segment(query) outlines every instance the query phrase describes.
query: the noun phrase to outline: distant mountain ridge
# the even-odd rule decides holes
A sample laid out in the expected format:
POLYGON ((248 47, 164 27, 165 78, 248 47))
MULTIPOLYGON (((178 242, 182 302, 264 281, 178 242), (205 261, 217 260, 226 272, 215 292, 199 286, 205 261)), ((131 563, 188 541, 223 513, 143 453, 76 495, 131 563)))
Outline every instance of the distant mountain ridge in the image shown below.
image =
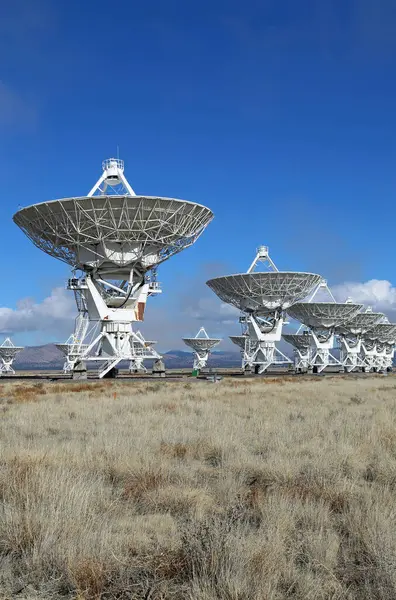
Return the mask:
POLYGON ((27 346, 19 353, 15 359, 14 364, 15 367, 21 369, 55 369, 62 368, 64 363, 64 355, 53 343, 40 346, 27 346))
MULTIPOLYGON (((30 370, 57 370, 62 368, 64 363, 65 358, 62 352, 53 344, 48 344, 40 346, 27 346, 16 357, 14 364, 17 369, 30 370)), ((163 354, 166 368, 172 369, 183 368, 192 368, 193 360, 193 356, 192 352, 174 349, 168 351, 163 354)), ((239 367, 241 363, 240 351, 216 351, 211 354, 208 364, 209 367, 239 367)))

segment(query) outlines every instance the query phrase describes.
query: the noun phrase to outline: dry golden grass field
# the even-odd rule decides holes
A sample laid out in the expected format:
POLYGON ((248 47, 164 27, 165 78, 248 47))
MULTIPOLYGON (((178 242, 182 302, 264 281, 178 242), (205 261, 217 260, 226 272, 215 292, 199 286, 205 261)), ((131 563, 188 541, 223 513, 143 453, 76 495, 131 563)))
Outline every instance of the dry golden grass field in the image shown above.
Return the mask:
POLYGON ((207 382, 117 381, 82 383, 0 383, 0 598, 36 599, 257 600, 302 599, 392 600, 396 598, 396 377, 369 376, 365 378, 345 377, 227 380, 217 384, 207 382))

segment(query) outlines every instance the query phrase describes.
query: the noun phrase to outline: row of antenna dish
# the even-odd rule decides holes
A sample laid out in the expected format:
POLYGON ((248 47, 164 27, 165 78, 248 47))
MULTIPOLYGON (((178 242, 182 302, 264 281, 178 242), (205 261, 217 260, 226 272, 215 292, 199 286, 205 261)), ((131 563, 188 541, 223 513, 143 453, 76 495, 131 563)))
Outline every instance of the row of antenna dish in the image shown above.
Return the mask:
MULTIPOLYGON (((214 217, 212 211, 203 205, 179 199, 137 195, 125 177, 123 160, 111 158, 103 162, 101 175, 87 196, 67 198, 39 203, 19 210, 13 217, 14 221, 37 247, 49 255, 68 263, 74 271, 81 270, 85 275, 73 286, 78 312, 69 365, 90 361, 101 362, 100 377, 113 373, 121 360, 127 359, 139 365, 146 357, 157 360, 161 358, 145 341, 140 332, 134 332, 132 323, 143 320, 146 300, 162 290, 150 286, 147 278, 161 263, 195 243, 214 217), (92 323, 99 323, 99 332, 94 339, 87 339, 92 323)), ((348 324, 362 311, 362 305, 351 302, 336 303, 321 275, 295 271, 280 272, 270 257, 267 246, 260 246, 255 259, 245 273, 227 275, 209 280, 207 284, 221 300, 237 308, 241 313, 241 323, 245 342, 242 366, 251 365, 261 373, 273 364, 287 364, 289 360, 275 344, 282 338, 282 330, 287 314, 300 320, 311 332, 315 348, 314 362, 320 360, 324 364, 328 360, 330 339, 336 332, 342 339, 354 333, 348 324), (332 302, 324 303, 312 302, 317 290, 325 287, 329 292, 332 302), (265 268, 265 272, 256 271, 259 264, 265 268)), ((196 364, 201 365, 207 353, 219 341, 202 331, 198 338, 186 338, 185 342, 196 351, 196 364)))
POLYGON ((396 338, 396 324, 391 324, 383 313, 374 313, 369 306, 365 311, 363 305, 348 299, 344 302, 336 302, 325 280, 318 274, 288 271, 280 273, 269 255, 268 247, 260 246, 253 262, 246 273, 222 276, 210 280, 206 283, 222 301, 232 305, 241 311, 242 336, 231 336, 231 340, 242 349, 243 356, 242 365, 255 368, 256 372, 262 373, 272 365, 283 365, 292 362, 276 345, 282 338, 282 331, 287 315, 302 324, 296 333, 284 333, 283 339, 299 351, 297 364, 301 366, 303 351, 305 367, 322 372, 326 367, 338 365, 346 370, 384 368, 391 369, 396 338), (313 301, 321 289, 326 291, 330 301, 324 302, 313 301), (334 336, 338 336, 340 343, 340 359, 333 354, 334 336), (267 270, 263 272, 256 272, 257 265, 263 265, 267 270), (299 334, 304 325, 307 330, 299 334), (371 350, 374 342, 377 350, 371 350))

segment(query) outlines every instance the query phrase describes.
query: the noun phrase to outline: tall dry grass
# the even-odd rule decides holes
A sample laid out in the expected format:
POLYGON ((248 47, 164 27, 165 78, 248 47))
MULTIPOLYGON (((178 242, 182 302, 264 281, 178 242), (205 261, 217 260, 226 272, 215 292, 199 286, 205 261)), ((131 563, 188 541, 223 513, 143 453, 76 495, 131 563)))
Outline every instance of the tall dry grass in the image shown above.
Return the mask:
POLYGON ((220 383, 110 382, 73 384, 0 384, 0 598, 43 598, 187 600, 374 599, 396 599, 396 379, 392 377, 345 378, 226 381, 220 383))

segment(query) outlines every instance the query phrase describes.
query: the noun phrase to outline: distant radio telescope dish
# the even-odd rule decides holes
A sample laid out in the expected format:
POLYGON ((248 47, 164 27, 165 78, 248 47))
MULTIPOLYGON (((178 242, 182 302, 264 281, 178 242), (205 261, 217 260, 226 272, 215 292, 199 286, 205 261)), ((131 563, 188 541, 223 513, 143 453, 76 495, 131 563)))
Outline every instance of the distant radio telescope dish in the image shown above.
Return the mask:
MULTIPOLYGON (((56 343, 55 345, 64 355, 68 356, 72 354, 72 350, 74 346, 77 346, 77 344, 69 343, 65 342, 67 343, 56 343)), ((78 347, 78 352, 80 353, 84 351, 86 349, 87 345, 81 345, 79 346, 78 347)))
POLYGON ((312 357, 311 349, 313 345, 313 335, 306 333, 296 333, 294 334, 283 334, 283 340, 292 345, 294 349, 294 365, 297 372, 307 372, 310 367, 310 360, 312 357))
POLYGON ((331 303, 319 302, 305 303, 301 302, 295 304, 288 309, 288 314, 293 318, 313 329, 333 329, 337 326, 349 321, 362 309, 363 305, 350 303, 331 303))
POLYGON ((384 317, 383 313, 375 313, 370 311, 368 312, 361 312, 355 315, 353 318, 342 325, 336 327, 336 333, 342 335, 346 335, 350 334, 355 335, 361 335, 373 328, 374 325, 384 317))
POLYGON ((257 272, 225 276, 208 280, 207 284, 221 300, 236 307, 244 312, 253 313, 260 311, 264 313, 287 309, 294 303, 306 297, 314 287, 318 285, 322 279, 320 275, 300 272, 257 272))
POLYGON ((371 329, 365 333, 364 337, 369 340, 376 341, 384 343, 396 340, 396 324, 388 323, 378 323, 371 329))
POLYGON ((241 335, 239 336, 229 336, 231 341, 236 345, 240 347, 240 348, 244 350, 245 348, 246 341, 247 337, 246 335, 241 335))
POLYGON ((10 373, 14 374, 15 372, 12 366, 14 360, 18 353, 23 350, 23 347, 19 347, 14 345, 10 338, 6 338, 0 346, 0 374, 5 373, 10 373))
POLYGON ((69 352, 69 350, 70 344, 66 343, 56 343, 55 345, 58 350, 60 350, 63 354, 67 356, 69 352))
POLYGON ((201 327, 196 336, 192 338, 183 338, 183 342, 194 350, 195 355, 193 368, 198 371, 206 366, 209 356, 211 350, 215 347, 221 342, 221 338, 210 338, 207 333, 204 327, 201 327))
POLYGON ((15 346, 10 339, 11 338, 6 338, 6 339, 0 346, 0 357, 6 360, 13 360, 19 352, 23 350, 25 348, 15 346))
POLYGON ((293 318, 299 321, 311 329, 311 334, 312 342, 308 364, 314 371, 319 373, 323 371, 329 366, 342 366, 340 360, 331 353, 334 345, 334 334, 337 327, 353 319, 358 312, 362 309, 362 305, 353 303, 348 301, 344 303, 328 302, 303 302, 297 303, 288 309, 288 314, 293 318))
POLYGON ((311 344, 312 336, 305 334, 283 334, 282 336, 285 341, 290 344, 294 347, 299 350, 307 350, 311 344))
POLYGON ((209 339, 195 338, 182 338, 182 340, 186 345, 190 347, 195 351, 201 351, 206 352, 212 349, 220 343, 221 339, 207 338, 209 339))
POLYGON ((291 363, 290 358, 283 353, 276 345, 281 339, 283 325, 285 318, 285 311, 293 304, 305 298, 323 281, 320 275, 310 273, 290 271, 286 272, 279 271, 270 256, 268 246, 262 245, 257 248, 256 255, 247 272, 242 274, 236 274, 210 279, 207 284, 222 301, 235 307, 244 314, 239 317, 243 332, 246 336, 245 342, 236 338, 239 336, 232 336, 231 340, 243 349, 242 368, 245 370, 253 370, 257 374, 263 373, 272 365, 284 366, 291 363), (266 268, 266 271, 255 271, 260 266, 266 268))

